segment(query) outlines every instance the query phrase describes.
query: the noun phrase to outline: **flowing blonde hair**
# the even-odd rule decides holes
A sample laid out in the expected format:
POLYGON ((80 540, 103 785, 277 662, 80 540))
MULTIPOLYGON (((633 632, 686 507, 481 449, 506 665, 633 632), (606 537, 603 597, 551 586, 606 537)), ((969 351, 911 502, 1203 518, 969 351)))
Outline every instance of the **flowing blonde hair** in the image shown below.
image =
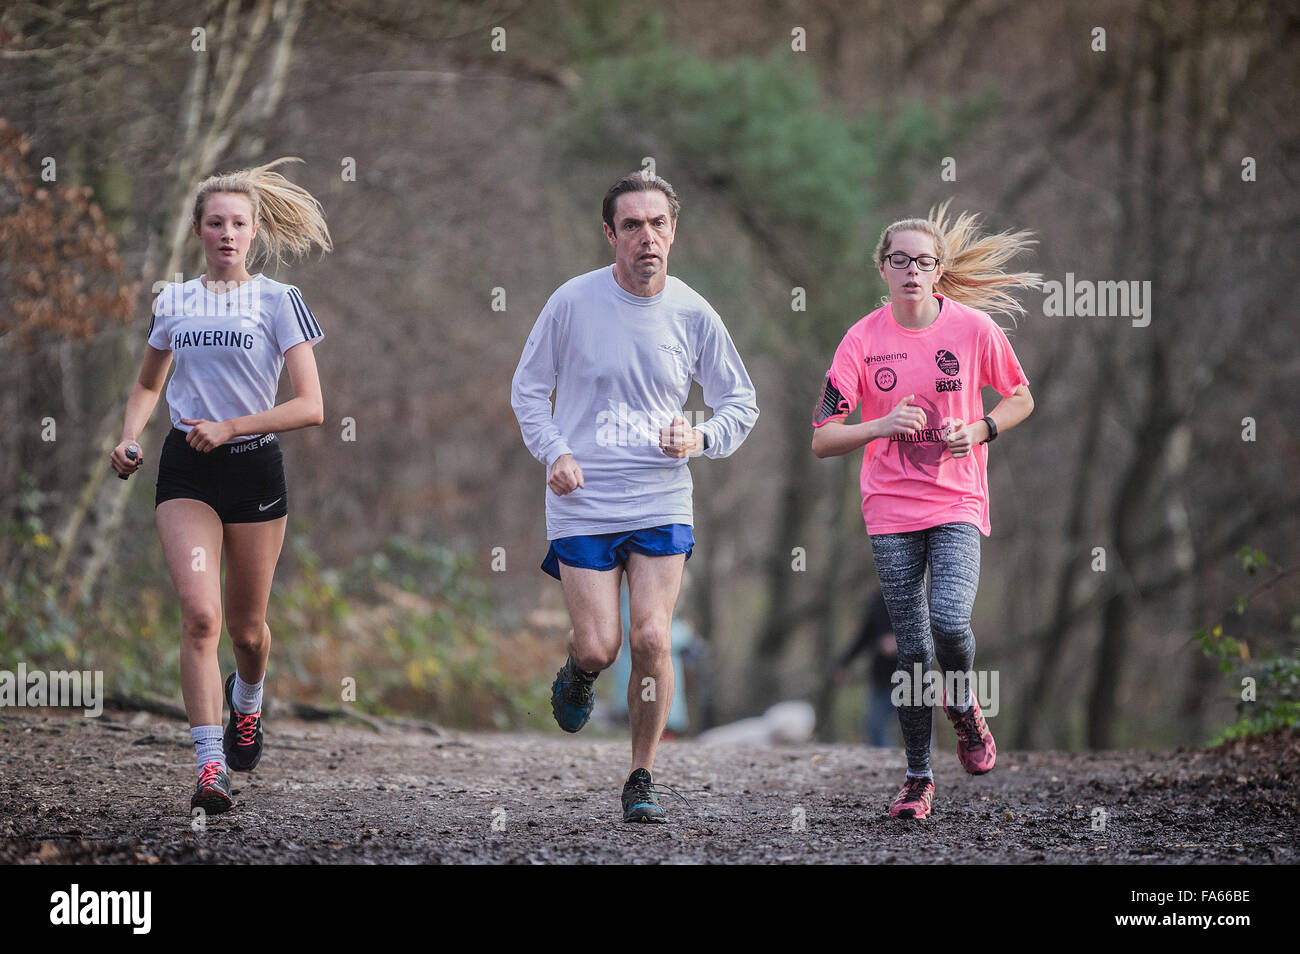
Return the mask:
POLYGON ((1035 243, 1030 231, 1008 231, 995 234, 980 233, 978 214, 963 212, 949 223, 947 213, 950 199, 936 209, 932 208, 927 218, 906 219, 891 224, 882 233, 875 252, 875 262, 882 262, 892 247, 893 236, 900 231, 918 231, 933 238, 937 257, 945 270, 935 286, 936 291, 967 306, 991 313, 1005 313, 1014 320, 1018 314, 1025 314, 1025 307, 1008 292, 1020 288, 1036 288, 1041 286, 1042 274, 1030 272, 1005 272, 1001 266, 1035 243))
POLYGON ((270 261, 279 264, 286 258, 302 258, 309 252, 313 242, 326 252, 332 251, 332 242, 320 203, 306 190, 271 169, 286 162, 303 162, 299 157, 283 157, 261 166, 212 176, 200 183, 193 207, 193 225, 199 226, 207 197, 217 193, 233 193, 246 195, 250 201, 254 223, 258 225, 258 233, 249 261, 256 261, 263 255, 270 261))

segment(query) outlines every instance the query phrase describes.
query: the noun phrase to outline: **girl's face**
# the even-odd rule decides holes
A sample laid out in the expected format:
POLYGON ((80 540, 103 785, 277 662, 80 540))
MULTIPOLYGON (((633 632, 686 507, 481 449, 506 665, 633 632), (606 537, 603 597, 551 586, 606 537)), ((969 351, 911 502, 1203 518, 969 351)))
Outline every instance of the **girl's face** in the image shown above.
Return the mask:
POLYGON ((892 236, 890 246, 884 253, 884 260, 877 263, 881 276, 888 286, 890 301, 897 303, 921 304, 932 296, 934 287, 943 273, 943 265, 939 264, 931 271, 922 270, 914 259, 922 256, 937 257, 933 238, 925 232, 906 230, 897 232, 892 236), (894 267, 890 261, 890 257, 901 253, 911 259, 901 268, 894 267))
POLYGON ((209 269, 220 271, 243 268, 257 231, 253 218, 251 201, 246 195, 238 193, 214 193, 205 200, 203 214, 195 230, 202 242, 209 269))

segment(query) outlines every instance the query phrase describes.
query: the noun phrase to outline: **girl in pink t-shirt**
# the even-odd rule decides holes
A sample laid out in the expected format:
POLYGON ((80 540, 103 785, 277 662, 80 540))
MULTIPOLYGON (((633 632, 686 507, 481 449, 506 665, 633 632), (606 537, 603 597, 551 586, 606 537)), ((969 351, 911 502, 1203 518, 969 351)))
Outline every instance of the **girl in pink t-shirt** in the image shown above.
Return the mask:
POLYGON ((975 641, 969 622, 979 578, 980 534, 990 534, 986 444, 1025 419, 1034 408, 1026 377, 1002 329, 980 308, 1013 314, 1024 310, 1008 291, 1039 285, 1038 274, 1004 272, 1002 266, 1027 246, 1029 233, 980 234, 975 215, 962 214, 949 224, 945 204, 927 218, 898 221, 883 231, 874 260, 890 291, 885 305, 853 324, 836 350, 813 421, 813 451, 820 457, 837 456, 865 447, 861 479, 864 517, 881 586, 897 638, 898 662, 893 701, 898 711, 908 760, 907 780, 888 811, 893 817, 927 818, 935 789, 929 756, 933 707, 938 690, 928 672, 934 654, 943 672, 942 704, 958 735, 958 757, 967 772, 980 775, 994 768, 997 748, 971 688, 975 641), (987 416, 984 412, 981 389, 988 384, 1004 398, 987 416), (845 419, 861 404, 862 423, 848 424, 845 419), (931 577, 929 593, 924 589, 927 566, 931 577))

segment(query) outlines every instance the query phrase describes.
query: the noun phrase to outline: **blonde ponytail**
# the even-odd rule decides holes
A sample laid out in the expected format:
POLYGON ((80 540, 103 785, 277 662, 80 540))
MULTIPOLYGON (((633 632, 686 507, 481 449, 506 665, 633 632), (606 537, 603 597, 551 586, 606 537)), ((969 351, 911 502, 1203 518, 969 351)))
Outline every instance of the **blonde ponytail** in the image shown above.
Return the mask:
POLYGON ((979 215, 963 212, 951 223, 946 215, 950 199, 936 209, 931 209, 927 218, 906 219, 892 224, 884 230, 876 249, 875 260, 880 263, 890 250, 894 234, 903 231, 918 231, 931 236, 944 272, 935 285, 936 292, 968 306, 991 313, 1005 313, 1014 320, 1018 314, 1025 314, 1025 307, 1009 293, 1013 289, 1041 287, 1042 274, 1029 272, 1005 272, 1002 266, 1035 243, 1029 231, 984 234, 979 232, 979 215))
POLYGON ((271 170, 282 163, 303 161, 296 157, 284 157, 258 167, 211 176, 200 184, 193 208, 193 223, 199 225, 206 200, 213 193, 236 193, 248 196, 259 232, 249 261, 256 261, 265 256, 266 260, 279 264, 287 259, 304 257, 315 243, 325 252, 332 251, 332 242, 320 203, 306 190, 271 170))

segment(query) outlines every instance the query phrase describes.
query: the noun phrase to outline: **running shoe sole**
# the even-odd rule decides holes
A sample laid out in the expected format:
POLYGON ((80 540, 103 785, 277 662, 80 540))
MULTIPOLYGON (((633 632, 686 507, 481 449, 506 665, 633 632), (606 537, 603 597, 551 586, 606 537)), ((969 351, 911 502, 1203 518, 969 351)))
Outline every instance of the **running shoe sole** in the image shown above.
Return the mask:
POLYGON ((225 796, 218 792, 210 792, 201 798, 196 795, 191 801, 191 809, 201 808, 208 814, 220 814, 231 810, 234 804, 232 798, 225 796))
POLYGON ((656 816, 645 812, 640 812, 629 815, 625 815, 624 822, 631 823, 662 824, 666 823, 667 819, 661 814, 656 816))
POLYGON ((586 725, 594 708, 594 685, 588 683, 588 700, 585 707, 565 698, 567 690, 582 677, 577 675, 577 668, 570 657, 558 672, 552 685, 551 702, 553 715, 557 724, 563 730, 570 733, 576 733, 586 725))

